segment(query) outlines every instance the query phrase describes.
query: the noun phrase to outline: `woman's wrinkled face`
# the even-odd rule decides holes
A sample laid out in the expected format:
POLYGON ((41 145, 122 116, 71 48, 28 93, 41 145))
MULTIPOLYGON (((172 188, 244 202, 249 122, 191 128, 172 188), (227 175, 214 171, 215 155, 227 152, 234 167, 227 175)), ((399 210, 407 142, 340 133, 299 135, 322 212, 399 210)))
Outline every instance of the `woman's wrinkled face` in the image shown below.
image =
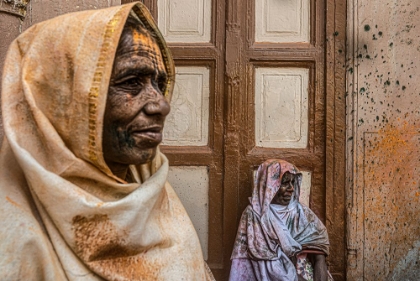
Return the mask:
POLYGON ((170 110, 170 106, 162 94, 167 82, 167 75, 159 47, 149 32, 129 28, 124 30, 120 40, 115 59, 109 87, 104 118, 103 137, 103 148, 104 158, 108 166, 117 165, 143 164, 152 160, 155 155, 157 146, 161 141, 164 121, 170 110))
POLYGON ((272 203, 282 205, 288 205, 290 202, 292 198, 294 192, 295 180, 295 175, 288 172, 286 172, 283 176, 282 178, 281 185, 278 191, 272 201, 272 203))

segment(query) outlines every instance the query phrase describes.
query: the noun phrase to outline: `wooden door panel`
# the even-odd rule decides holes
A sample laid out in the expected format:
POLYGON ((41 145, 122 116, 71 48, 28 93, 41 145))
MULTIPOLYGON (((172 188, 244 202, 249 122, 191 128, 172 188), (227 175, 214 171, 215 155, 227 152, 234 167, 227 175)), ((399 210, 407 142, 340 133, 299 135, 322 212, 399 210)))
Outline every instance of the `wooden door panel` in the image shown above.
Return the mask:
POLYGON ((211 8, 212 0, 197 0, 193 1, 189 0, 160 0, 158 3, 158 22, 159 28, 165 39, 169 43, 206 43, 210 42, 211 36, 211 8))
POLYGON ((252 8, 255 12, 253 14, 255 30, 254 28, 254 42, 266 42, 279 43, 310 42, 310 0, 285 0, 281 1, 273 0, 259 0, 261 1, 256 1, 252 8))

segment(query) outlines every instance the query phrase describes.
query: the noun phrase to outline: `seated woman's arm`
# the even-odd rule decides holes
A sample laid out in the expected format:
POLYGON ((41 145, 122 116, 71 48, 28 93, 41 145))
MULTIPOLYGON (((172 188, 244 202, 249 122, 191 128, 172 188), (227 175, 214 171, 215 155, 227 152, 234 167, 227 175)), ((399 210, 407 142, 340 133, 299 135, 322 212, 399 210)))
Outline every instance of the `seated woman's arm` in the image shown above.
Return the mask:
POLYGON ((314 267, 314 281, 327 281, 328 279, 327 267, 326 263, 325 256, 324 254, 314 254, 312 258, 314 267))

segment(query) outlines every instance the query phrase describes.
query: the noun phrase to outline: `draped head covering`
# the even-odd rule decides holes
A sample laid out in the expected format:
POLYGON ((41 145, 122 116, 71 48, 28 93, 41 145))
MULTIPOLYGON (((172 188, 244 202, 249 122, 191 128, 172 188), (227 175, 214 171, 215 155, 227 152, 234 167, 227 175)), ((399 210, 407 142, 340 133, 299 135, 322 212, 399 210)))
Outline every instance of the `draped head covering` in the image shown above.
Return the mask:
POLYGON ((109 83, 115 54, 123 28, 130 13, 146 29, 153 33, 160 50, 168 76, 164 95, 170 101, 175 74, 171 55, 149 12, 140 2, 127 5, 68 14, 34 25, 18 37, 10 46, 4 67, 2 89, 2 108, 5 136, 0 156, 0 280, 211 280, 211 274, 205 264, 197 235, 186 212, 172 188, 166 181, 168 172, 168 159, 158 151, 152 162, 129 168, 135 182, 128 183, 114 175, 106 164, 102 152, 103 121, 109 83))
MULTIPOLYGON (((312 249, 319 250, 328 255, 329 251, 329 242, 326 228, 313 212, 307 207, 298 202, 302 180, 302 175, 294 165, 282 160, 270 159, 260 165, 254 179, 254 187, 250 203, 243 213, 240 222, 231 259, 250 259, 254 267, 254 271, 263 271, 264 280, 297 280, 295 267, 289 258, 293 258, 303 249, 312 249), (293 196, 287 206, 277 205, 272 202, 280 188, 283 176, 287 173, 295 175, 293 196)), ((233 266, 230 276, 238 276, 238 272, 232 272, 241 268, 233 266)))

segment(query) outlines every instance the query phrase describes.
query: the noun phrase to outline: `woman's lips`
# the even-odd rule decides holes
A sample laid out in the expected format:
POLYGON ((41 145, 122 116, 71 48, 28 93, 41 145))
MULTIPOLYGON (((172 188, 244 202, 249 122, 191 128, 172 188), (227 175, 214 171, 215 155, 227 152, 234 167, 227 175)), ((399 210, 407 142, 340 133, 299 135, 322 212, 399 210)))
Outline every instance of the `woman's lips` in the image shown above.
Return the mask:
POLYGON ((137 137, 143 138, 144 139, 148 139, 148 140, 153 142, 160 143, 162 140, 162 131, 161 127, 155 127, 151 128, 148 128, 140 130, 137 130, 132 132, 132 136, 137 137))
POLYGON ((283 197, 284 199, 289 200, 291 199, 292 195, 286 194, 284 194, 283 197))

